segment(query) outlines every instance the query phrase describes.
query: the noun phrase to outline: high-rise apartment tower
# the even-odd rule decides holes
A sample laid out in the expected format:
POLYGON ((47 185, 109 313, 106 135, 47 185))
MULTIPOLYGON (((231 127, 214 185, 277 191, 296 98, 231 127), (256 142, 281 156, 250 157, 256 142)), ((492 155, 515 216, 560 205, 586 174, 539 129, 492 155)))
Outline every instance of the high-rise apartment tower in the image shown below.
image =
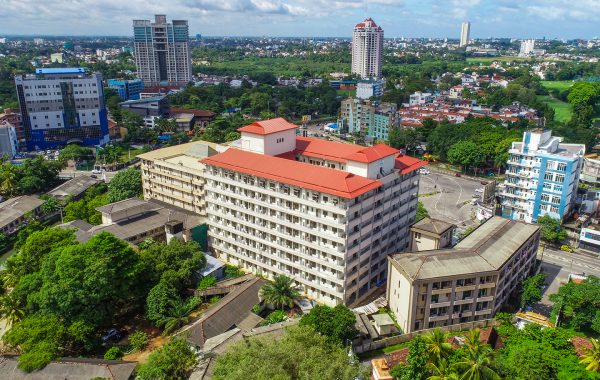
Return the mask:
POLYGON ((352 73, 360 75, 363 79, 381 77, 382 62, 383 44, 384 33, 383 29, 376 24, 371 18, 367 18, 363 22, 356 24, 353 34, 352 45, 352 73))
POLYGON ((155 15, 154 23, 149 20, 133 20, 135 57, 138 75, 147 87, 160 84, 185 84, 191 80, 191 55, 189 43, 189 29, 187 20, 173 20, 168 23, 165 15, 155 15))
POLYGON ((470 36, 470 28, 471 24, 467 21, 468 22, 463 22, 461 26, 460 47, 463 47, 468 45, 469 44, 470 36))

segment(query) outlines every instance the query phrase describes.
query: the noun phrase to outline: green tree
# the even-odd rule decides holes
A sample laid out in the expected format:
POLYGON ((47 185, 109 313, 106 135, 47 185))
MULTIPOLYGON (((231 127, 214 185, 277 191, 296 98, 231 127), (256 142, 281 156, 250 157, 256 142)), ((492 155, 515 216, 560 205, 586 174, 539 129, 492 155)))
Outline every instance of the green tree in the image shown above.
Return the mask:
POLYGON ((421 201, 418 201, 417 204, 416 216, 416 220, 417 222, 421 220, 430 216, 427 210, 424 205, 421 201))
POLYGON ((542 215, 544 216, 538 217, 536 223, 540 226, 541 232, 541 239, 548 242, 554 243, 558 243, 564 240, 567 236, 566 232, 562 229, 560 220, 553 218, 549 215, 542 215))
POLYGON ((338 305, 332 308, 324 305, 317 305, 301 318, 300 323, 301 326, 309 326, 314 329, 317 333, 329 338, 336 343, 346 344, 350 341, 355 338, 358 333, 355 327, 356 321, 356 315, 349 309, 343 305, 338 305))
POLYGON ((202 278, 199 282, 196 288, 201 290, 214 286, 217 282, 217 280, 214 276, 210 275, 202 278))
POLYGON ((0 317, 6 322, 8 326, 11 326, 18 322, 22 320, 25 314, 23 307, 20 300, 11 293, 3 295, 0 299, 0 317))
POLYGON ((47 216, 51 215, 58 211, 60 207, 59 203, 55 198, 49 197, 40 207, 43 214, 47 216))
POLYGON ((197 362, 196 355, 188 344, 183 340, 171 338, 164 346, 152 352, 145 364, 141 365, 137 373, 137 377, 141 380, 182 380, 187 379, 197 362))
POLYGON ((443 332, 438 327, 432 331, 424 336, 423 338, 427 347, 426 352, 428 356, 430 362, 437 363, 441 363, 442 359, 446 359, 449 355, 452 349, 451 343, 448 343, 448 334, 443 332))
POLYGON ((293 301, 300 295, 292 279, 283 275, 276 275, 272 282, 265 284, 260 290, 260 295, 264 300, 266 302, 272 304, 276 307, 283 309, 286 306, 291 308, 293 305, 293 301))
POLYGON ((349 360, 347 352, 341 345, 333 343, 325 337, 314 332, 311 328, 295 326, 288 329, 281 339, 265 338, 251 338, 235 345, 225 353, 217 358, 213 374, 214 380, 271 379, 325 379, 354 380, 361 372, 358 362, 349 360))
POLYGON ((148 334, 145 332, 141 330, 136 330, 136 331, 129 335, 128 340, 129 344, 137 351, 141 351, 141 350, 145 349, 148 344, 149 340, 148 334))
POLYGON ((76 160, 74 161, 93 159, 93 152, 90 148, 84 147, 74 144, 69 144, 64 148, 60 150, 59 155, 59 160, 66 162, 68 160, 76 160))
POLYGON ((167 311, 167 315, 158 321, 156 324, 164 329, 163 334, 167 335, 185 325, 189 322, 190 318, 189 316, 194 309, 201 303, 200 299, 196 297, 191 297, 185 301, 172 301, 170 306, 167 311))
POLYGON ((545 273, 539 273, 539 274, 525 278, 522 282, 521 285, 523 292, 521 296, 521 308, 525 308, 527 306, 532 305, 538 302, 542 299, 542 292, 541 287, 543 284, 546 277, 545 273))
POLYGON ((591 339, 592 348, 587 351, 581 358, 580 363, 586 365, 586 370, 594 372, 600 372, 600 344, 598 339, 591 339))
POLYGON ((570 282, 561 286, 558 292, 549 296, 550 300, 554 303, 552 313, 553 317, 559 316, 558 320, 562 326, 573 328, 580 331, 592 330, 600 334, 600 278, 590 275, 587 279, 580 283, 570 282))
POLYGON ((469 167, 474 167, 476 168, 480 166, 485 162, 485 158, 478 145, 473 142, 469 141, 461 141, 451 146, 447 153, 449 162, 458 165, 462 165, 465 169, 466 172, 469 167))
POLYGON ((146 299, 146 317, 155 324, 157 324, 162 320, 168 316, 169 310, 173 302, 182 302, 176 288, 165 281, 161 281, 151 289, 146 299))
POLYGON ((394 148, 399 149, 405 149, 408 154, 411 151, 415 151, 417 146, 419 145, 419 132, 415 129, 411 128, 407 128, 397 127, 390 130, 388 137, 388 144, 394 148))
POLYGON ((493 350, 488 346, 481 346, 476 350, 468 349, 466 357, 455 363, 453 367, 459 374, 461 380, 493 380, 500 379, 500 376, 496 373, 492 367, 493 363, 493 350))
POLYGON ((142 193, 142 189, 141 172, 135 168, 131 168, 120 171, 116 174, 110 182, 107 197, 108 202, 112 203, 131 198, 140 196, 142 193))
POLYGON ((104 355, 104 359, 107 360, 116 360, 120 359, 123 355, 123 353, 121 349, 117 346, 113 346, 106 351, 104 355))
POLYGON ((427 344, 424 339, 424 338, 419 335, 410 341, 409 352, 406 363, 402 363, 392 368, 390 374, 399 380, 425 380, 429 374, 427 367, 428 361, 428 352, 427 344))
POLYGON ((446 359, 441 359, 437 365, 431 362, 427 364, 427 368, 432 375, 426 378, 429 380, 459 380, 458 376, 451 367, 446 359))

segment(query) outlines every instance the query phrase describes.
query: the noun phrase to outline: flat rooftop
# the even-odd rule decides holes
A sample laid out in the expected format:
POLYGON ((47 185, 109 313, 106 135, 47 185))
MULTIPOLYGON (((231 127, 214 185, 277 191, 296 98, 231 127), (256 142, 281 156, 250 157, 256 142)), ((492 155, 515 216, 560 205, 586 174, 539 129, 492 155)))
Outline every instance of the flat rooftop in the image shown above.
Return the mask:
POLYGON ((418 252, 400 253, 389 256, 389 260, 396 268, 404 273, 412 280, 420 280, 447 277, 477 273, 496 271, 525 243, 539 230, 538 226, 494 216, 476 229, 469 235, 452 248, 418 252))
POLYGON ((100 182, 98 179, 93 178, 88 175, 82 175, 74 178, 60 185, 47 193, 49 195, 53 197, 61 199, 70 196, 76 197, 80 195, 92 186, 100 182))
POLYGON ((203 141, 196 141, 194 142, 186 143, 151 151, 137 156, 143 160, 160 160, 174 164, 181 164, 192 169, 202 169, 202 165, 198 162, 202 159, 217 154, 219 149, 224 149, 219 146, 219 144, 203 141))

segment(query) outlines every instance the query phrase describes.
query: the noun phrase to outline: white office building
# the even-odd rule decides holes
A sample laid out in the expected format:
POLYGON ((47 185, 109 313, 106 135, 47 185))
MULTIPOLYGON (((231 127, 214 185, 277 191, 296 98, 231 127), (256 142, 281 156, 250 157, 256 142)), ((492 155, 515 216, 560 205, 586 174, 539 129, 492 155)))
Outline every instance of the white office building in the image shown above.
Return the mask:
POLYGON ((134 54, 136 62, 138 77, 142 79, 145 86, 150 86, 162 84, 177 84, 184 85, 191 81, 192 76, 191 59, 191 53, 189 45, 189 29, 187 20, 174 20, 168 23, 165 15, 155 15, 155 21, 145 20, 133 20, 134 38, 134 54))
POLYGON ((329 305, 354 303, 385 283, 388 254, 405 250, 409 243, 409 226, 415 222, 419 176, 417 171, 425 162, 401 154, 397 150, 383 144, 367 147, 296 136, 297 126, 279 118, 255 123, 239 129, 242 138, 234 143, 226 151, 203 159, 209 234, 209 243, 214 255, 222 260, 239 266, 245 270, 271 278, 279 273, 291 277, 308 297, 329 305))
POLYGON ((534 223, 539 216, 547 215, 561 220, 570 214, 576 199, 580 173, 583 163, 583 156, 585 152, 585 144, 570 144, 562 143, 563 138, 552 136, 550 130, 535 129, 524 132, 523 142, 513 142, 509 151, 510 157, 507 163, 506 178, 504 184, 504 189, 500 192, 503 216, 511 219, 534 223))
POLYGON ((384 80, 365 80, 357 82, 357 86, 356 97, 360 99, 367 100, 373 98, 378 98, 382 96, 385 84, 384 80))
POLYGON ((367 18, 363 22, 356 24, 353 34, 352 43, 352 64, 351 73, 360 75, 364 79, 381 77, 384 32, 382 28, 377 25, 371 18, 367 18))
POLYGON ((461 23, 461 27, 460 44, 459 46, 462 47, 469 45, 470 39, 470 29, 471 25, 469 21, 461 23))

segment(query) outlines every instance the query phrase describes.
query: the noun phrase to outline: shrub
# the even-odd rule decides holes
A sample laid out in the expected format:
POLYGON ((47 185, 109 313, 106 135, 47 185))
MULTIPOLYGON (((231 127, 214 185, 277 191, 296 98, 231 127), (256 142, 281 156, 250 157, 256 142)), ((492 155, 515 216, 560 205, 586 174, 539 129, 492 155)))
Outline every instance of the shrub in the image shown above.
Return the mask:
POLYGON ((214 276, 210 275, 209 276, 203 277, 198 283, 197 288, 201 290, 204 289, 214 286, 217 282, 217 280, 214 276))
POLYGON ((137 351, 140 351, 144 349, 147 345, 149 341, 149 338, 147 333, 143 331, 139 330, 136 331, 130 335, 128 340, 130 345, 137 351))
POLYGON ((276 310, 269 314, 266 319, 262 322, 262 325, 269 325, 282 322, 286 320, 288 315, 284 312, 280 310, 276 310))
POLYGON ((104 359, 107 360, 116 360, 120 359, 123 355, 123 353, 121 349, 117 346, 113 346, 106 351, 104 355, 104 359))

